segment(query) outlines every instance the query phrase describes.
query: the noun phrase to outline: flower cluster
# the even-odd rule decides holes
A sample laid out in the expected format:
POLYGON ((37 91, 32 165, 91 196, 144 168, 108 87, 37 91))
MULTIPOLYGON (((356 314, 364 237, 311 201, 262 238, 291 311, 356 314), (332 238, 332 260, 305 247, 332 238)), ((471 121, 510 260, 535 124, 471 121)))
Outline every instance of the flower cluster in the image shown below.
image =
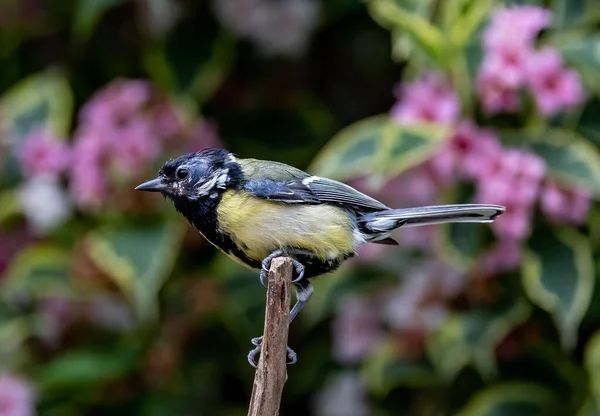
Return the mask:
MULTIPOLYGON (((505 148, 492 130, 480 128, 470 121, 458 121, 458 101, 450 85, 434 74, 426 74, 420 78, 397 89, 399 100, 391 111, 391 117, 400 124, 409 123, 421 120, 442 123, 457 122, 454 131, 434 157, 391 182, 398 182, 405 202, 417 205, 434 202, 435 196, 440 194, 440 189, 463 181, 474 182, 476 190, 475 201, 481 203, 488 203, 506 206, 507 210, 500 220, 492 224, 492 229, 500 241, 484 257, 482 263, 489 272, 496 272, 517 266, 520 260, 520 244, 529 235, 532 215, 538 202, 547 218, 554 222, 567 222, 578 224, 584 221, 590 206, 590 196, 582 190, 564 188, 545 178, 546 166, 542 159, 524 149, 505 148), (427 102, 443 103, 439 112, 427 110, 427 102), (407 178, 413 183, 418 183, 418 189, 411 190, 407 178)), ((542 13, 535 21, 531 16, 529 21, 518 23, 530 31, 529 39, 533 39, 534 29, 544 22, 542 13)), ((486 37, 486 41, 491 45, 501 41, 495 38, 496 31, 486 37)), ((431 245, 431 237, 424 245, 431 245)), ((424 237, 429 233, 419 234, 424 237)))
POLYGON ((35 413, 34 393, 32 387, 23 379, 7 372, 0 372, 0 415, 5 416, 33 416, 35 413))
POLYGON ((436 73, 427 73, 420 78, 409 84, 402 84, 396 88, 395 93, 398 100, 396 104, 391 111, 391 116, 400 123, 411 123, 417 121, 425 121, 443 124, 454 123, 457 119, 459 115, 460 107, 457 95, 446 80, 436 73))
POLYGON ((55 136, 48 128, 34 128, 23 139, 22 145, 16 149, 16 155, 26 180, 18 189, 18 197, 23 211, 35 231, 41 234, 48 232, 69 218, 72 212, 72 205, 69 198, 60 185, 59 176, 67 170, 71 162, 72 153, 66 141, 55 136))
POLYGON ((72 214, 73 203, 83 210, 98 209, 108 195, 122 184, 137 180, 166 148, 176 147, 179 152, 192 152, 204 147, 219 146, 215 125, 203 120, 186 118, 178 108, 159 95, 148 82, 140 80, 117 80, 98 92, 84 105, 79 114, 79 122, 71 144, 54 136, 49 130, 42 128, 34 129, 24 138, 22 146, 16 149, 16 154, 27 181, 22 184, 18 194, 24 213, 35 230, 41 234, 49 232, 72 214), (63 189, 60 179, 62 173, 67 173, 69 181, 69 193, 63 189))
POLYGON ((21 164, 23 172, 27 177, 32 177, 42 175, 57 175, 63 173, 70 163, 70 150, 65 141, 55 137, 53 133, 47 129, 41 128, 34 128, 24 139, 24 143, 17 151, 17 156, 21 164))
POLYGON ((566 68, 558 51, 550 47, 545 47, 539 50, 535 48, 535 41, 539 32, 551 23, 551 12, 543 8, 532 6, 522 6, 496 10, 483 36, 484 60, 480 68, 477 81, 477 88, 484 109, 490 114, 519 111, 521 104, 520 92, 524 87, 528 87, 533 96, 539 111, 546 116, 552 115, 559 111, 578 105, 583 101, 583 91, 578 73, 566 68))
POLYGON ((150 84, 144 81, 116 81, 95 95, 82 109, 79 116, 79 125, 75 133, 73 151, 73 160, 70 173, 72 194, 80 205, 90 207, 98 206, 109 188, 111 174, 132 176, 158 155, 161 147, 161 141, 176 133, 179 128, 176 115, 166 106, 156 108, 155 98, 150 84), (165 111, 156 115, 157 110, 165 111))

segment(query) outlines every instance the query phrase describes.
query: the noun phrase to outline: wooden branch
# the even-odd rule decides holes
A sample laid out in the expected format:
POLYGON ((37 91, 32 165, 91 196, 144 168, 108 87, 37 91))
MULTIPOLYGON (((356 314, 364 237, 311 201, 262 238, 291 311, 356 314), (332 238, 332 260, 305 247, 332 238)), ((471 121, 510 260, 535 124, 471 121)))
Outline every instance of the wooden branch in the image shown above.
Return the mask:
POLYGON ((286 368, 291 286, 293 270, 293 265, 290 259, 286 257, 280 257, 272 259, 268 279, 266 308, 262 347, 259 361, 256 370, 248 416, 275 416, 279 414, 279 408, 284 385, 287 379, 287 373, 286 368))

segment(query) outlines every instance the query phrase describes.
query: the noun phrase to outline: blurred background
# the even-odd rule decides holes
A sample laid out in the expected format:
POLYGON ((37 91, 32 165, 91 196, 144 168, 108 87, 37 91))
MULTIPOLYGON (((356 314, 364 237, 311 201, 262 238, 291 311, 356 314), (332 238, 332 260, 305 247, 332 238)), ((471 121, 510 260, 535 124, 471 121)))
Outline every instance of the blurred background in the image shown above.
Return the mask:
POLYGON ((488 0, 0 0, 0 416, 55 415, 246 415, 254 372, 245 359, 253 338, 262 332, 265 295, 257 277, 216 251, 159 195, 132 192, 134 186, 152 177, 167 158, 206 147, 224 147, 243 157, 273 159, 346 182, 394 207, 460 202, 505 204, 507 213, 492 225, 458 225, 398 230, 399 247, 367 245, 338 272, 316 279, 314 297, 291 328, 289 344, 299 355, 298 364, 290 366, 280 414, 332 416, 395 415, 600 415, 600 292, 595 285, 600 275, 600 211, 595 199, 600 193, 600 4, 593 0, 498 1, 488 0))

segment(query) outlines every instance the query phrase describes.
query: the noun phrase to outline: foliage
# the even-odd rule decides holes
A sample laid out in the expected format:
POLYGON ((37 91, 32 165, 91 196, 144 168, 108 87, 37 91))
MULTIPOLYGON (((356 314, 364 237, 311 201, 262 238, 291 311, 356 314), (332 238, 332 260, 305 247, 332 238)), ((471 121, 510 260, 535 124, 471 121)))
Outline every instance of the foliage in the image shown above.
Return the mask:
POLYGON ((597 116, 600 100, 600 7, 592 0, 481 0, 255 1, 79 0, 70 8, 55 2, 8 0, 0 5, 0 374, 0 415, 26 414, 34 401, 38 414, 245 414, 254 374, 244 358, 262 327, 264 292, 255 275, 216 252, 169 205, 158 197, 134 192, 132 187, 151 177, 167 158, 207 146, 224 146, 242 157, 274 159, 346 182, 392 206, 479 202, 507 205, 507 212, 492 225, 458 224, 399 230, 399 247, 366 246, 336 274, 316 280, 314 297, 290 330, 290 344, 300 356, 298 364, 290 368, 281 413, 330 415, 339 402, 361 414, 452 414, 463 415, 598 414, 600 410, 599 254, 600 136, 597 116))

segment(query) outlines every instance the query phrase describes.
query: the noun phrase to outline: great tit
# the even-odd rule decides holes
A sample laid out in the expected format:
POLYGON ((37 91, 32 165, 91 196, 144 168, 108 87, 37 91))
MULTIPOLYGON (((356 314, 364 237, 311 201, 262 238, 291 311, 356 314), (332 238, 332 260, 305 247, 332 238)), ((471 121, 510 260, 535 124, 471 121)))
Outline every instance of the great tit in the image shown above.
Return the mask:
MULTIPOLYGON (((271 259, 280 256, 290 256, 295 266, 294 282, 297 300, 290 313, 290 324, 314 292, 309 279, 336 269, 347 259, 353 256, 360 245, 367 242, 394 245, 399 244, 389 235, 397 228, 453 222, 489 223, 505 211, 504 207, 495 205, 473 204, 430 206, 414 208, 393 209, 341 182, 316 176, 279 162, 237 158, 226 150, 209 148, 167 161, 160 170, 157 178, 137 186, 135 190, 161 192, 163 196, 173 201, 175 208, 190 221, 207 240, 235 261, 251 269, 260 269, 261 281, 264 285, 271 259)), ((248 360, 253 365, 262 340, 261 336, 252 340, 256 348, 249 353, 248 360)), ((288 364, 296 361, 296 354, 288 347, 288 364)))

